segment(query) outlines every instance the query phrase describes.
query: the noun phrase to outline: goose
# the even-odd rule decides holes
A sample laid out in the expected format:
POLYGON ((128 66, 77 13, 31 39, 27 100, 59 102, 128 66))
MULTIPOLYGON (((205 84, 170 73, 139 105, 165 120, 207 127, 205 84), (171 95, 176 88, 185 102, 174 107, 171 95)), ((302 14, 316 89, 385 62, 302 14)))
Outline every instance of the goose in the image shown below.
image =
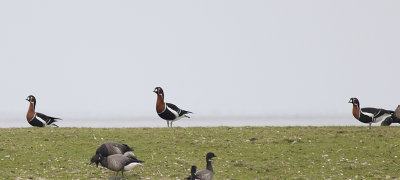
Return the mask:
POLYGON ((197 167, 196 166, 192 166, 191 169, 191 175, 186 178, 186 180, 194 180, 199 179, 196 175, 197 167))
POLYGON ((135 156, 133 152, 134 150, 130 147, 128 145, 115 142, 105 142, 96 150, 96 154, 102 154, 102 156, 106 157, 110 155, 117 154, 122 154, 126 156, 136 157, 135 156))
POLYGON ((214 153, 210 152, 206 154, 206 169, 202 170, 201 170, 197 172, 196 173, 197 178, 201 180, 212 180, 214 175, 214 173, 213 168, 211 163, 212 159, 212 158, 217 157, 214 153))
POLYGON ((191 118, 186 114, 192 113, 192 112, 180 109, 176 105, 169 103, 165 103, 164 100, 164 93, 162 88, 160 87, 156 87, 153 92, 154 92, 157 94, 156 109, 157 114, 163 119, 167 121, 167 125, 168 127, 172 127, 172 123, 184 117, 191 118))
POLYGON ((30 95, 25 99, 30 102, 30 103, 26 117, 27 120, 30 125, 36 127, 44 127, 48 126, 59 127, 53 123, 58 121, 56 120, 62 120, 59 118, 57 118, 49 116, 46 115, 35 111, 36 103, 36 98, 32 95, 30 95))
POLYGON ((123 173, 122 174, 121 178, 124 178, 124 171, 128 171, 132 169, 137 166, 142 166, 142 161, 130 156, 129 157, 121 154, 116 154, 110 155, 106 157, 102 156, 102 154, 96 154, 96 155, 92 157, 90 164, 96 163, 97 168, 99 163, 104 167, 108 169, 116 172, 114 179, 115 178, 116 179, 119 172, 123 173))
MULTIPOLYGON (((354 117, 358 120, 363 123, 369 123, 369 129, 371 129, 371 125, 372 123, 376 123, 381 121, 385 118, 390 117, 394 117, 394 111, 376 108, 360 108, 360 104, 358 99, 356 98, 351 98, 349 102, 349 103, 353 104, 353 108, 352 113, 354 117)), ((386 125, 386 122, 385 122, 381 125, 386 125)))
POLYGON ((398 105, 398 106, 395 110, 393 115, 389 117, 387 117, 383 122, 382 120, 381 126, 389 126, 393 123, 400 123, 400 105, 398 105))

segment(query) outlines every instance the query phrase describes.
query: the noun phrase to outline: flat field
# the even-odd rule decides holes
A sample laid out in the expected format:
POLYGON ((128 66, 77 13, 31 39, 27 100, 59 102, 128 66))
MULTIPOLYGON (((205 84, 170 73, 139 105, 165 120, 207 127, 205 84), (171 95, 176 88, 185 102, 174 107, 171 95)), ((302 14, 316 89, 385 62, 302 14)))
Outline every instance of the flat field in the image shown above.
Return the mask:
POLYGON ((12 128, 0 129, 0 179, 111 179, 115 173, 102 167, 88 164, 97 149, 103 142, 112 141, 124 143, 133 147, 137 158, 145 161, 143 165, 125 173, 127 179, 182 179, 190 174, 190 165, 197 165, 198 169, 205 169, 205 153, 214 152, 217 157, 213 162, 215 174, 215 179, 376 179, 400 179, 400 127, 374 127, 370 130, 366 127, 216 127, 170 128, 12 128))

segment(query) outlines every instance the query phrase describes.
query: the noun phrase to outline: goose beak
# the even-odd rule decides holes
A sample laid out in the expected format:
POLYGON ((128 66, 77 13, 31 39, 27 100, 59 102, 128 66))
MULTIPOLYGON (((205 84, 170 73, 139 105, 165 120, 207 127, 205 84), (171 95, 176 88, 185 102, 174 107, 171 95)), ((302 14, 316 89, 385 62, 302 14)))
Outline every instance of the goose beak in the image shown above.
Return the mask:
MULTIPOLYGON (((98 164, 100 163, 96 162, 94 163, 96 163, 96 167, 98 167, 98 164)), ((92 165, 94 162, 90 162, 89 165, 92 165)))
POLYGON ((209 161, 214 161, 214 159, 212 159, 218 157, 216 156, 215 156, 211 158, 210 157, 209 161))

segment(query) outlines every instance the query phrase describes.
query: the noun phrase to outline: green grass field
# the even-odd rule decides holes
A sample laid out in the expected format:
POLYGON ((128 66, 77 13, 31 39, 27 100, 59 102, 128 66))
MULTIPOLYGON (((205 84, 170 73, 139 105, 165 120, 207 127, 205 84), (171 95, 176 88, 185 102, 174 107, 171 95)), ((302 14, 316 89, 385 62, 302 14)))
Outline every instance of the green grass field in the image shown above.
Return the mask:
POLYGON ((108 179, 113 177, 115 173, 102 167, 88 164, 98 146, 107 141, 114 141, 128 144, 133 147, 138 158, 145 161, 144 165, 125 173, 127 179, 182 179, 190 174, 190 165, 197 165, 199 170, 205 168, 205 154, 212 151, 218 156, 213 162, 215 173, 215 179, 347 179, 391 179, 400 178, 400 127, 374 127, 370 130, 366 127, 218 127, 207 128, 199 127, 194 128, 123 128, 119 129, 73 128, 22 128, 0 129, 0 179, 108 179))

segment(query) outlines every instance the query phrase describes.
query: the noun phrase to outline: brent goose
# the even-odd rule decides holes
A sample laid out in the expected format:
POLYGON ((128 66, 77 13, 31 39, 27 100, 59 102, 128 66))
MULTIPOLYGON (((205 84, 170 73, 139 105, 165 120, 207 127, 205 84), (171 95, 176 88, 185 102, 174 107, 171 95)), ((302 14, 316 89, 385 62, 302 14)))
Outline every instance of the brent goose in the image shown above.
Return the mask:
POLYGON ((208 153, 207 153, 206 157, 206 161, 207 165, 205 170, 203 170, 196 172, 196 177, 197 175, 198 179, 203 180, 212 180, 214 175, 213 167, 212 166, 211 162, 213 157, 216 157, 214 153, 210 152, 208 153))
POLYGON ((153 92, 155 92, 157 95, 156 110, 159 116, 163 119, 167 121, 167 125, 168 127, 172 127, 172 122, 175 121, 176 121, 184 117, 190 118, 187 114, 192 112, 180 109, 176 105, 169 103, 165 103, 164 100, 165 96, 164 95, 163 89, 160 87, 156 87, 153 92))
POLYGON ((186 178, 186 180, 194 180, 199 179, 196 175, 197 167, 196 166, 192 166, 191 169, 191 175, 186 178))
MULTIPOLYGON (((394 116, 394 111, 382 109, 374 108, 360 108, 360 104, 358 99, 356 98, 351 98, 349 102, 353 104, 352 115, 358 120, 363 123, 369 123, 369 129, 371 129, 371 125, 372 123, 376 123, 381 121, 385 118, 394 116)), ((386 124, 381 124, 384 125, 386 124)))
POLYGON ((124 171, 128 171, 132 169, 137 166, 141 166, 143 161, 137 159, 133 157, 129 157, 121 154, 115 154, 104 157, 100 154, 96 154, 96 155, 92 157, 90 164, 95 163, 96 163, 97 168, 99 163, 104 167, 108 168, 109 170, 116 171, 116 174, 114 178, 116 178, 118 174, 118 172, 122 171, 122 179, 124 176, 124 171))
POLYGON ((96 150, 96 154, 102 154, 103 157, 106 157, 110 155, 117 154, 122 154, 126 156, 136 157, 135 156, 133 152, 133 149, 130 147, 128 145, 115 142, 105 142, 96 150))
POLYGON ((36 98, 32 95, 30 95, 25 99, 30 102, 30 105, 26 117, 29 124, 36 127, 42 127, 51 126, 58 127, 54 122, 58 121, 56 120, 61 120, 60 118, 56 118, 52 117, 46 115, 35 111, 36 103, 36 98))
POLYGON ((395 110, 393 115, 389 117, 387 117, 383 122, 382 120, 381 126, 389 126, 393 123, 400 123, 400 105, 398 105, 398 106, 395 110))

